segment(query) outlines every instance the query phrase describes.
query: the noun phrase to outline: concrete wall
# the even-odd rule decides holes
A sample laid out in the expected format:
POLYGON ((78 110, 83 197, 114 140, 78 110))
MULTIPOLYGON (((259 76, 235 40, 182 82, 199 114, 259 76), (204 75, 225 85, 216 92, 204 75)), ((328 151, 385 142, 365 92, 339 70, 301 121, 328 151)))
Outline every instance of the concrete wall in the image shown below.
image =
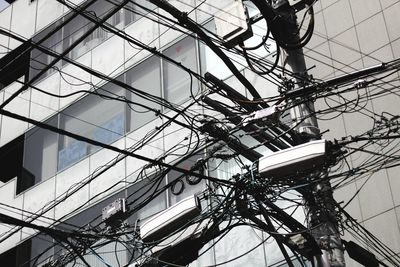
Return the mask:
MULTIPOLYGON (((325 79, 349 73, 359 69, 368 67, 399 58, 400 29, 398 15, 400 11, 400 1, 392 0, 338 0, 320 1, 316 4, 316 26, 315 33, 310 43, 305 50, 308 66, 317 65, 311 72, 317 78, 325 79)), ((400 186, 398 176, 399 168, 387 170, 382 170, 373 174, 368 178, 363 178, 337 190, 335 194, 337 201, 348 201, 359 189, 360 192, 347 208, 348 212, 394 251, 400 253, 400 233, 399 229, 400 217, 400 211, 398 193, 400 186)), ((339 139, 343 136, 360 134, 373 127, 373 117, 378 118, 382 111, 399 114, 400 97, 396 94, 391 94, 368 102, 366 108, 376 113, 362 114, 358 112, 341 115, 334 119, 326 121, 319 120, 321 131, 331 130, 324 136, 329 139, 335 138, 339 139)), ((351 163, 354 167, 360 164, 368 155, 360 157, 354 156, 351 163)), ((400 84, 398 80, 388 85, 382 85, 381 89, 386 90, 393 86, 397 88, 400 84)), ((316 110, 326 108, 326 104, 322 101, 317 103, 316 110)), ((356 98, 356 93, 343 95, 350 100, 356 98)), ((348 266, 361 266, 351 260, 347 260, 348 266)), ((345 238, 352 238, 347 235, 345 238)))

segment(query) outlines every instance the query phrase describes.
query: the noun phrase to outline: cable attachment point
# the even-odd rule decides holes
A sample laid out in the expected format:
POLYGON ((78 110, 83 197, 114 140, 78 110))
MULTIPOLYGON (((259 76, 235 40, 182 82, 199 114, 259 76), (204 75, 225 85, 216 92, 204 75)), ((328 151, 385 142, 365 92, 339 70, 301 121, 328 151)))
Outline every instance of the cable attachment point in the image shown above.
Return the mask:
POLYGON ((366 88, 368 84, 368 82, 364 79, 360 79, 356 81, 353 86, 354 86, 355 89, 359 89, 366 88))
POLYGON ((295 84, 293 80, 291 79, 285 78, 287 77, 282 77, 282 86, 281 84, 278 88, 278 90, 281 95, 285 93, 286 92, 293 90, 295 88, 295 84))
POLYGON ((263 110, 258 110, 245 117, 243 121, 243 126, 245 126, 249 124, 249 123, 260 122, 264 123, 269 124, 276 122, 278 120, 280 113, 280 108, 275 105, 270 107, 262 109, 263 110))
POLYGON ((125 198, 119 198, 114 201, 102 209, 102 217, 103 223, 104 221, 106 225, 112 227, 110 228, 114 228, 117 226, 121 225, 123 216, 127 213, 128 209, 125 198))

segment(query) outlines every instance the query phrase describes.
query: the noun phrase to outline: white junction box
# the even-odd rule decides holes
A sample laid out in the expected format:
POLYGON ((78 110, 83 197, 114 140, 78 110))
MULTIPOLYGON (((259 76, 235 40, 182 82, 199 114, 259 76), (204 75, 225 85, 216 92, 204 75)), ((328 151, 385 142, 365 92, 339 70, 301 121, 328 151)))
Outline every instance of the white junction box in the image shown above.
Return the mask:
POLYGON ((182 200, 165 210, 155 215, 144 222, 140 227, 140 235, 143 241, 147 242, 150 241, 158 240, 170 234, 184 225, 192 219, 199 215, 201 212, 200 202, 195 194, 182 200))
POLYGON ((116 221, 118 217, 118 216, 122 214, 126 213, 127 209, 126 204, 126 200, 123 198, 119 198, 114 201, 102 209, 102 220, 108 222, 113 221, 113 217, 116 221))
POLYGON ((239 43, 251 37, 252 33, 251 27, 248 23, 248 17, 242 1, 238 0, 230 5, 222 9, 217 13, 215 15, 215 21, 216 31, 217 35, 221 37, 224 41, 224 45, 229 48, 236 46, 239 43))
POLYGON ((290 175, 295 175, 304 171, 312 169, 322 165, 324 163, 326 154, 326 140, 322 140, 312 141, 307 143, 279 151, 267 156, 263 157, 259 160, 259 171, 260 177, 267 178, 269 177, 276 178, 284 177, 290 175))

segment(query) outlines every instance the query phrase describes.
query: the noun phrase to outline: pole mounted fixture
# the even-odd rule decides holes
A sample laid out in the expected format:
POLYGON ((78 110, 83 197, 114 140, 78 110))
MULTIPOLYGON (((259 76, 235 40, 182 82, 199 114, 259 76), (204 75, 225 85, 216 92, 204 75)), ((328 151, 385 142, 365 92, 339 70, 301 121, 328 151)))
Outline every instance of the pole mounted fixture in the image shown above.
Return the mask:
MULTIPOLYGON (((318 267, 345 267, 343 248, 338 230, 338 225, 331 186, 329 181, 322 181, 318 183, 314 183, 307 188, 303 188, 306 192, 303 196, 308 210, 309 218, 308 224, 312 230, 311 232, 322 251, 322 255, 316 255, 314 259, 314 264, 318 267)), ((302 103, 292 108, 291 113, 292 118, 298 131, 305 137, 304 141, 311 141, 320 139, 320 132, 314 110, 314 104, 305 97, 304 99, 306 103, 302 103)), ((302 45, 295 45, 284 43, 283 48, 286 52, 284 63, 285 61, 291 68, 296 77, 297 84, 307 86, 308 77, 306 65, 302 48, 302 45)), ((281 0, 287 3, 279 5, 279 11, 282 16, 288 18, 293 18, 295 21, 283 23, 279 25, 275 22, 272 31, 274 34, 275 27, 283 29, 277 37, 278 44, 287 40, 300 43, 307 43, 308 40, 300 40, 304 37, 299 36, 294 12, 294 8, 290 6, 288 0, 281 0), (290 34, 296 32, 297 34, 285 39, 284 35, 290 34)), ((257 3, 265 12, 268 8, 264 1, 253 1, 253 3, 260 2, 265 4, 257 3)), ((310 173, 310 179, 318 180, 318 177, 314 177, 310 173)), ((323 173, 314 174, 320 177, 323 173)), ((321 150, 320 153, 322 155, 326 152, 321 150)), ((312 18, 312 28, 313 26, 313 15, 312 18)), ((312 91, 312 87, 308 90, 312 91)), ((311 4, 310 9, 313 9, 311 4)))
POLYGON ((216 34, 221 37, 223 41, 223 45, 228 48, 232 48, 248 39, 253 36, 252 28, 251 27, 249 17, 247 11, 242 2, 243 1, 238 0, 229 5, 225 7, 219 12, 215 14, 215 18, 216 34))

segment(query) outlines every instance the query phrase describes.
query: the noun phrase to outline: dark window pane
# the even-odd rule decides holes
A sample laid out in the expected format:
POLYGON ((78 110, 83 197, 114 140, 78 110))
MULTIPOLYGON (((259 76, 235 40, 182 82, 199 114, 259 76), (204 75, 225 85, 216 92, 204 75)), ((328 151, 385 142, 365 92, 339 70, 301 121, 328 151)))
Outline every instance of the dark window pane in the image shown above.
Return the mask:
POLYGON ((5 183, 14 178, 20 175, 22 167, 23 162, 24 140, 24 136, 22 135, 5 145, 0 148, 0 181, 5 183))
MULTIPOLYGON (((25 173, 24 174, 26 178, 31 174, 35 177, 35 183, 45 180, 55 175, 57 169, 57 163, 58 135, 54 132, 36 127, 26 133, 24 156, 24 164, 23 164, 25 173)), ((57 127, 58 123, 58 117, 56 116, 45 122, 45 123, 55 127, 57 127)))
POLYGON ((43 234, 39 234, 31 239, 31 259, 30 266, 41 266, 53 259, 54 252, 54 248, 55 244, 52 237, 43 234))
POLYGON ((32 41, 28 40, 2 57, 0 59, 0 67, 2 74, 0 77, 0 90, 7 86, 19 79, 23 76, 26 83, 29 79, 29 72, 31 52, 30 54, 29 49, 31 46, 31 42, 32 41))
MULTIPOLYGON (((125 90, 120 89, 112 84, 109 84, 96 91, 106 97, 102 97, 91 94, 69 107, 60 114, 60 124, 62 128, 73 133, 87 137, 106 144, 110 144, 123 136, 125 132, 125 103, 114 99, 107 98, 125 98, 125 90)), ((89 154, 96 151, 100 148, 92 145, 85 142, 79 141, 67 136, 60 136, 60 145, 58 153, 58 170, 61 170, 77 162, 89 154)))
MULTIPOLYGON (((61 20, 54 23, 50 26, 35 36, 32 40, 35 44, 36 43, 40 42, 40 46, 57 54, 61 53, 63 50, 62 29, 58 30, 51 35, 42 42, 41 41, 46 35, 55 30, 55 28, 61 24, 61 20)), ((31 53, 30 77, 33 77, 41 71, 45 67, 49 65, 56 58, 50 55, 37 49, 33 49, 31 53)), ((54 68, 49 68, 43 76, 44 77, 56 71, 56 68, 58 68, 62 65, 62 61, 60 59, 54 66, 54 68)))

